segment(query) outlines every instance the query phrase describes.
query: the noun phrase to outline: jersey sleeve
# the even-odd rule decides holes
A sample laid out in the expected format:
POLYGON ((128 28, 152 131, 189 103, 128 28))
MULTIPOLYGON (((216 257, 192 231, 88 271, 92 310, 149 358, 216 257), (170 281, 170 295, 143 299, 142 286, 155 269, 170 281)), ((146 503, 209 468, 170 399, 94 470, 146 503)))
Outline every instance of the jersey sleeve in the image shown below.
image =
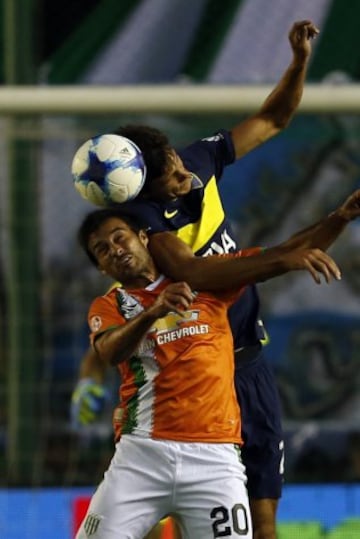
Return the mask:
POLYGON ((188 170, 196 170, 200 172, 202 180, 207 177, 209 181, 215 175, 217 182, 221 179, 225 166, 232 164, 235 160, 235 150, 230 132, 226 130, 220 130, 213 135, 196 141, 182 150, 178 152, 188 170))
POLYGON ((90 329, 90 343, 93 345, 97 337, 105 332, 125 324, 126 321, 114 306, 111 296, 103 296, 95 299, 90 307, 88 315, 88 322, 90 329))

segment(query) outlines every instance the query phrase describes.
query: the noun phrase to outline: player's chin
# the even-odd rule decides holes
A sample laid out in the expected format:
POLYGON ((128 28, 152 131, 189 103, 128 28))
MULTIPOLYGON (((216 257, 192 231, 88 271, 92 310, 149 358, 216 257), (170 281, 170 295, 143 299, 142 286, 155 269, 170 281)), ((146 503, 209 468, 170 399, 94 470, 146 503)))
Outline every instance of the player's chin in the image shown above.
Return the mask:
POLYGON ((129 267, 122 264, 113 264, 111 270, 106 273, 116 280, 118 280, 123 283, 124 278, 132 275, 133 271, 129 267))
POLYGON ((116 273, 120 281, 128 280, 128 279, 136 276, 136 272, 135 269, 130 266, 126 266, 126 267, 123 266, 117 270, 116 273))

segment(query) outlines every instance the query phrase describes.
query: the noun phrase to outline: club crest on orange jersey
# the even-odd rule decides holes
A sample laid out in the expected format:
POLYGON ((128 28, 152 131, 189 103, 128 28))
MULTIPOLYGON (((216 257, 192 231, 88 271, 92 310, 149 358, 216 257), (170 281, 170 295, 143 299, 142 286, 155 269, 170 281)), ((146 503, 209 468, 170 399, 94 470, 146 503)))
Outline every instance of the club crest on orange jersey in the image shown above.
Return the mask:
POLYGON ((117 300, 118 308, 123 317, 128 320, 134 317, 144 310, 144 308, 138 299, 121 288, 117 288, 116 298, 117 300))
POLYGON ((98 331, 101 327, 102 325, 102 321, 100 316, 99 316, 96 315, 91 317, 90 322, 89 324, 92 332, 94 333, 98 331))
POLYGON ((171 312, 163 318, 159 319, 152 325, 151 330, 155 331, 159 334, 165 332, 171 331, 177 328, 181 325, 185 323, 190 322, 197 321, 199 317, 199 310, 187 310, 181 315, 175 312, 171 312))

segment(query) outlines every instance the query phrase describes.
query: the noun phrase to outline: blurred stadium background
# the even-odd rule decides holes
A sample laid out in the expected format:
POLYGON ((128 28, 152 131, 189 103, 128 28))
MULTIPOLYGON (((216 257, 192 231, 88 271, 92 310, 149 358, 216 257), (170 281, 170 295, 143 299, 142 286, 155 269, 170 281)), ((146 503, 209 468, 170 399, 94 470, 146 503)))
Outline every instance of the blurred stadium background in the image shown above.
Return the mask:
MULTIPOLYGON (((51 111, 44 101, 36 114, 28 101, 3 100, 4 91, 16 96, 17 86, 29 86, 33 97, 56 88, 95 89, 102 86, 121 89, 125 85, 169 85, 181 99, 181 90, 219 85, 246 90, 250 84, 265 88, 275 84, 292 57, 286 34, 295 20, 312 19, 322 31, 314 44, 304 101, 311 88, 322 89, 321 111, 301 109, 289 129, 228 169, 223 187, 224 202, 242 245, 270 245, 331 211, 347 194, 360 186, 360 36, 358 29, 360 3, 356 0, 191 0, 61 0, 5 0, 1 1, 0 113, 0 224, 0 536, 9 539, 71 539, 77 519, 112 455, 110 407, 96 426, 77 435, 70 430, 69 403, 81 357, 87 346, 86 310, 93 296, 106 288, 106 284, 88 264, 75 242, 77 226, 90 207, 74 191, 69 170, 75 148, 90 136, 129 122, 149 123, 167 131, 175 147, 233 124, 252 109, 226 112, 221 101, 206 113, 169 107, 167 111, 143 103, 141 112, 130 112, 122 102, 105 114, 89 109, 81 114, 51 111), (355 104, 348 112, 346 100, 334 107, 332 95, 345 86, 355 104)), ((280 509, 279 538, 360 538, 360 254, 360 223, 351 224, 331 252, 344 272, 342 282, 316 287, 307 275, 288 276, 260 286, 264 321, 271 338, 265 351, 276 372, 283 402, 287 449, 286 486, 280 509)), ((108 381, 116 392, 116 378, 108 381)))

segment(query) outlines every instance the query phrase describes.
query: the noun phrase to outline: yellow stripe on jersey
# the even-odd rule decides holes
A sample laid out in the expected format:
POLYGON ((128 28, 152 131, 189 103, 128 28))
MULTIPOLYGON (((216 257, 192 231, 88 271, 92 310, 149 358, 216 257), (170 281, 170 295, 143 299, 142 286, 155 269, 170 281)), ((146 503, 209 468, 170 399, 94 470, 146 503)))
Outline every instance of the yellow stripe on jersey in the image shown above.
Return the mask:
POLYGON ((176 235, 188 245, 190 246, 193 252, 196 252, 205 246, 215 233, 223 221, 225 216, 217 185, 215 176, 213 176, 204 189, 204 197, 202 203, 201 218, 195 223, 191 223, 178 229, 176 235))
POLYGON ((106 295, 114 289, 122 286, 120 282, 115 282, 111 284, 107 290, 105 294, 106 295))

